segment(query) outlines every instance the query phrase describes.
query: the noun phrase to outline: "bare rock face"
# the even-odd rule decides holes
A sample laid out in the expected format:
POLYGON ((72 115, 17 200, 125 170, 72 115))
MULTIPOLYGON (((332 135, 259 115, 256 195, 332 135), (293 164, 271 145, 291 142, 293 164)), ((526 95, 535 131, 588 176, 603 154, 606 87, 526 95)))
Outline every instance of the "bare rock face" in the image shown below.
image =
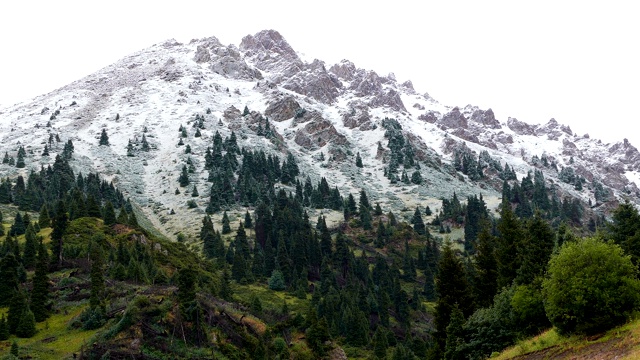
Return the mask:
POLYGON ((283 96, 269 103, 265 111, 265 116, 272 120, 277 122, 286 120, 294 117, 301 108, 300 104, 297 102, 293 96, 283 96))
POLYGON ((329 72, 335 75, 340 79, 350 82, 355 78, 357 70, 354 64, 350 61, 346 60, 342 60, 339 64, 335 64, 329 68, 329 72))
POLYGON ((438 121, 438 125, 443 129, 467 129, 468 125, 467 120, 458 107, 454 107, 450 112, 446 114, 438 121))
POLYGON ((342 114, 342 119, 344 126, 351 129, 358 128, 361 130, 369 130, 373 128, 373 124, 369 113, 368 108, 363 102, 359 101, 353 101, 348 104, 351 110, 347 113, 342 114))
POLYGON ((472 122, 485 127, 495 129, 500 129, 501 127, 500 123, 495 117, 494 113, 491 108, 485 111, 479 109, 474 111, 469 119, 472 122))
POLYGON ((508 117, 507 126, 518 135, 535 135, 535 131, 534 127, 524 122, 520 121, 515 118, 508 117))
POLYGON ((338 132, 330 121, 321 118, 316 121, 310 122, 302 129, 297 131, 295 137, 295 142, 308 150, 314 150, 324 146, 328 143, 335 145, 343 145, 347 144, 346 138, 338 132))
POLYGON ((342 86, 341 82, 334 76, 325 69, 324 63, 318 60, 314 60, 314 62, 306 66, 303 71, 300 71, 284 80, 283 85, 284 88, 312 98, 318 101, 327 104, 333 104, 340 94, 340 90, 342 86))
POLYGON ((282 36, 281 34, 273 30, 263 30, 254 35, 248 35, 243 38, 240 45, 240 50, 244 52, 246 56, 250 57, 260 70, 277 70, 281 71, 287 69, 286 74, 293 74, 302 69, 303 64, 301 60, 293 49, 282 36))
POLYGON ((241 111, 234 106, 232 105, 224 111, 223 116, 225 120, 230 121, 237 119, 237 118, 241 117, 241 111))
POLYGON ((579 150, 577 146, 574 143, 567 139, 563 139, 563 155, 570 156, 575 156, 579 155, 579 150))
POLYGON ((388 91, 377 94, 368 104, 372 107, 388 107, 394 110, 401 112, 406 112, 406 109, 401 99, 400 95, 397 91, 393 89, 389 89, 388 91))
POLYGON ((440 114, 441 113, 430 110, 431 111, 428 111, 424 114, 419 115, 418 118, 420 120, 425 121, 429 123, 435 124, 438 120, 440 118, 440 114))
POLYGON ((196 63, 200 63, 209 62, 211 59, 210 53, 206 46, 200 45, 198 45, 195 56, 194 55, 194 60, 196 63))

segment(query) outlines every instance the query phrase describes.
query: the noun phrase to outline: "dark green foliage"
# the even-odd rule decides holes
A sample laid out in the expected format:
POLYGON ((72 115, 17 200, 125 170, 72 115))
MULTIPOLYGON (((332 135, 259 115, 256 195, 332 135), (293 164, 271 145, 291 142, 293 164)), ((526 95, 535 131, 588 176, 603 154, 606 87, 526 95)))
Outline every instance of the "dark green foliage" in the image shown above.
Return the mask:
POLYGON ((435 309, 435 322, 436 332, 434 336, 439 345, 444 349, 446 338, 446 329, 450 322, 451 318, 451 314, 456 304, 465 316, 470 315, 473 309, 473 303, 465 271, 462 262, 455 254, 450 244, 446 244, 443 249, 441 258, 438 267, 438 275, 436 279, 436 290, 438 297, 435 309))
POLYGON ((561 334, 591 334, 603 331, 625 322, 639 303, 640 283, 637 278, 637 269, 618 245, 606 243, 596 238, 586 238, 574 243, 565 243, 558 253, 551 258, 547 275, 543 283, 543 289, 545 308, 548 318, 561 334))
POLYGON ((417 233, 421 235, 425 235, 427 234, 427 230, 423 221, 421 213, 419 209, 419 207, 416 207, 411 223, 413 224, 414 229, 417 233))
POLYGON ((41 241, 38 246, 36 269, 33 278, 33 283, 31 297, 31 306, 36 322, 44 321, 48 316, 47 306, 49 301, 49 296, 50 292, 49 288, 48 265, 49 267, 48 258, 48 254, 44 245, 41 241))
POLYGON ((56 265, 58 267, 62 266, 63 254, 63 236, 68 226, 68 217, 64 203, 61 199, 56 206, 56 215, 54 219, 52 224, 53 230, 51 234, 52 252, 52 265, 56 265))
POLYGON ((40 209, 39 217, 38 220, 40 228, 47 228, 51 226, 51 220, 50 218, 48 209, 46 204, 43 204, 40 209))
POLYGON ((444 359, 449 360, 461 360, 465 359, 464 354, 461 350, 461 348, 464 343, 463 334, 464 336, 463 328, 465 321, 464 315, 458 306, 454 306, 453 310, 452 310, 449 324, 446 329, 446 337, 444 359))
POLYGON ((181 173, 178 180, 181 187, 186 187, 190 183, 189 179, 186 165, 183 165, 181 172, 181 173))
POLYGON ((640 258, 640 215, 635 206, 628 202, 625 202, 617 207, 613 212, 612 217, 612 222, 609 223, 608 230, 612 240, 617 244, 620 245, 627 255, 630 255, 636 266, 639 262, 640 258))
POLYGON ((355 163, 356 167, 361 168, 363 167, 362 159, 361 159, 359 151, 358 153, 357 151, 355 163))
POLYGON ((286 287, 285 280, 282 271, 278 270, 274 270, 272 273, 271 277, 269 279, 269 288, 272 290, 280 291, 285 289, 286 287))
POLYGON ((520 221, 511 210, 510 205, 502 206, 501 216, 497 224, 498 235, 496 239, 495 253, 497 266, 497 277, 498 288, 509 286, 516 277, 521 264, 521 257, 518 252, 522 248, 520 244, 523 240, 524 234, 520 221))
POLYGON ((27 305, 21 315, 19 323, 15 331, 16 336, 23 338, 28 338, 33 337, 36 333, 36 323, 35 318, 33 313, 27 305))
POLYGON ((0 318, 0 341, 3 341, 9 339, 10 335, 6 317, 5 318, 4 313, 0 318))
POLYGON ((109 146, 109 138, 106 132, 106 129, 103 128, 101 134, 99 142, 100 147, 101 146, 109 146))
POLYGON ((387 330, 382 326, 378 326, 373 336, 372 340, 372 344, 374 355, 377 359, 386 359, 387 350, 389 346, 387 338, 387 330))
POLYGON ((520 248, 518 251, 521 257, 521 262, 520 267, 517 272, 516 282, 519 284, 529 284, 533 282, 535 278, 543 275, 554 248, 555 242, 555 235, 553 229, 541 217, 538 212, 534 217, 527 222, 526 227, 526 233, 524 241, 520 243, 520 248))
POLYGON ((10 333, 15 334, 17 329, 20 324, 23 314, 27 310, 28 306, 26 297, 22 290, 17 290, 17 289, 11 292, 12 296, 10 298, 9 307, 7 317, 7 321, 10 333))
POLYGON ((23 255, 22 262, 25 268, 29 269, 33 268, 36 262, 37 248, 37 241, 35 229, 32 224, 29 224, 25 233, 25 242, 23 255))
POLYGON ((26 166, 25 163, 24 157, 26 156, 26 153, 23 146, 20 146, 18 150, 16 163, 16 167, 19 168, 23 168, 26 166))
POLYGON ((495 239, 490 232, 490 225, 488 221, 484 221, 481 225, 480 232, 478 236, 476 248, 475 267, 476 276, 473 283, 474 293, 476 302, 479 307, 490 307, 494 298, 498 290, 497 277, 497 264, 495 256, 495 239))
POLYGON ((105 240, 104 235, 98 234, 92 237, 90 245, 90 259, 91 263, 90 278, 90 296, 89 303, 91 308, 102 307, 104 308, 105 304, 105 291, 104 268, 104 258, 102 246, 105 240))
POLYGON ((107 201, 104 208, 103 220, 105 225, 110 226, 114 225, 117 221, 114 207, 111 201, 107 201))
POLYGON ((230 221, 228 217, 226 210, 223 214, 222 223, 222 234, 227 234, 231 233, 230 221))

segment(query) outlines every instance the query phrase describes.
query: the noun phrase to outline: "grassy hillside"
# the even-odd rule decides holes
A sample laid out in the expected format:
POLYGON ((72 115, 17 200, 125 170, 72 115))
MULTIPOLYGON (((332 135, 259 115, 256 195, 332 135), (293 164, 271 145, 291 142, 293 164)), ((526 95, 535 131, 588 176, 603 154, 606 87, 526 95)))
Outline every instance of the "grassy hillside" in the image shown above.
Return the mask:
POLYGON ((554 328, 536 336, 522 341, 498 354, 494 354, 490 359, 497 360, 518 359, 522 360, 555 359, 559 360, 564 359, 614 359, 625 360, 640 359, 640 318, 625 325, 595 336, 576 336, 564 337, 559 335, 554 328))

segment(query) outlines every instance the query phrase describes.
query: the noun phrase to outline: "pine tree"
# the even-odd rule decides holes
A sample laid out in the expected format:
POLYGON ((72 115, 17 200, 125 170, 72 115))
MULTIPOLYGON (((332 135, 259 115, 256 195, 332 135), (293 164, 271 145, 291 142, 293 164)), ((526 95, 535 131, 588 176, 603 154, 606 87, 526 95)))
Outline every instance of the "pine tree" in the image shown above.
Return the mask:
POLYGON ((56 215, 53 221, 53 230, 51 234, 52 250, 52 264, 55 264, 59 269, 62 265, 63 255, 63 235, 65 234, 68 224, 68 217, 65 205, 63 201, 59 199, 56 209, 56 215))
POLYGON ((524 235, 520 221, 515 215, 508 204, 502 207, 501 216, 497 224, 498 235, 496 239, 495 255, 497 264, 498 288, 509 286, 517 274, 521 261, 521 257, 518 251, 521 249, 520 243, 523 239, 524 235))
POLYGON ((188 186, 190 182, 189 179, 186 165, 183 165, 179 179, 178 179, 180 187, 184 187, 188 186))
POLYGON ((90 281, 90 297, 89 301, 91 309, 98 307, 104 308, 105 283, 104 278, 104 264, 103 253, 101 244, 102 240, 100 235, 94 235, 91 241, 90 260, 91 260, 90 281))
POLYGON ((362 160, 359 152, 357 152, 356 157, 355 165, 359 168, 362 168, 363 166, 362 160))
POLYGON ((146 134, 143 134, 141 142, 141 150, 147 152, 150 150, 150 147, 145 135, 146 134))
POLYGON ((413 224, 414 231, 419 234, 421 235, 425 235, 427 234, 427 230, 423 221, 421 213, 419 209, 419 207, 416 207, 411 223, 413 224))
POLYGON ((104 128, 103 127, 100 138, 99 143, 100 146, 109 146, 109 138, 106 132, 106 129, 104 128))
POLYGON ((9 329, 10 333, 16 334, 16 330, 20 324, 23 313, 28 307, 27 300, 22 290, 15 289, 12 293, 13 294, 10 298, 9 307, 7 317, 7 322, 9 329))
POLYGON ((227 234, 231 233, 230 221, 229 219, 226 211, 224 211, 222 221, 222 234, 227 234))
POLYGON ((253 224, 251 216, 248 210, 247 210, 245 214, 244 225, 245 228, 249 229, 253 228, 253 224))
POLYGON ((116 224, 116 216, 114 207, 111 201, 107 201, 104 208, 103 220, 105 225, 110 226, 116 224))
POLYGON ((0 317, 0 341, 4 341, 8 339, 9 339, 10 336, 8 324, 4 314, 0 317))
POLYGON ((446 330, 446 337, 444 359, 449 360, 465 360, 464 354, 461 353, 460 346, 465 342, 463 337, 464 333, 463 327, 465 320, 463 313, 456 304, 451 313, 451 318, 446 330))
POLYGON ((434 336, 441 349, 445 349, 446 335, 446 329, 450 322, 451 318, 451 314, 456 303, 465 316, 469 316, 473 309, 473 305, 465 270, 461 261, 455 254, 450 243, 446 243, 442 251, 442 255, 438 267, 438 275, 436 281, 436 291, 438 295, 438 299, 436 303, 434 320, 436 329, 434 336))
POLYGON ((49 298, 49 279, 47 274, 48 272, 48 255, 45 246, 40 242, 37 255, 37 262, 33 280, 33 288, 31 296, 31 306, 36 322, 44 321, 48 316, 47 305, 49 298))
POLYGON ((476 274, 474 281, 474 294, 478 307, 485 308, 490 306, 493 302, 494 297, 497 293, 498 289, 497 285, 497 264, 494 251, 495 243, 495 239, 490 232, 490 224, 486 220, 481 226, 480 232, 478 235, 475 260, 476 274))
POLYGON ((23 264, 25 268, 30 269, 34 266, 36 262, 37 246, 36 232, 32 224, 29 224, 25 233, 25 243, 23 255, 23 264))

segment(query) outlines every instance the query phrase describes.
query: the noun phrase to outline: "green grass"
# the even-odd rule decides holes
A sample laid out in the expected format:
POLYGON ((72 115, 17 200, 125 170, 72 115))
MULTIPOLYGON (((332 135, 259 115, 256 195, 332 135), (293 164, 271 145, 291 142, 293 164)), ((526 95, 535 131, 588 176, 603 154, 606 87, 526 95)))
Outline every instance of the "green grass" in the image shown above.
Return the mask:
POLYGON ((574 336, 560 336, 555 329, 548 330, 537 336, 527 339, 522 340, 515 345, 491 357, 492 360, 502 360, 511 359, 523 355, 555 347, 558 348, 551 353, 547 354, 549 358, 564 351, 577 356, 582 354, 583 358, 615 358, 625 360, 640 359, 640 319, 636 319, 622 326, 613 329, 596 337, 574 336), (604 350, 593 349, 599 344, 604 345, 610 344, 604 350), (620 354, 615 352, 620 350, 620 354))
POLYGON ((98 330, 86 331, 78 329, 70 329, 68 324, 84 310, 85 306, 77 306, 75 307, 66 309, 66 311, 59 314, 55 314, 45 321, 37 324, 37 333, 34 337, 26 339, 20 339, 13 336, 7 341, 0 342, 0 355, 7 354, 12 342, 15 340, 19 346, 21 356, 28 355, 43 360, 54 360, 72 358, 74 353, 79 353, 82 346, 90 343, 90 339, 95 335, 98 330))
POLYGON ((275 291, 270 289, 264 285, 250 284, 252 285, 234 285, 233 287, 235 300, 248 304, 249 304, 253 295, 257 296, 262 303, 263 309, 267 309, 277 311, 281 310, 285 300, 290 311, 298 313, 306 314, 308 307, 310 296, 308 293, 307 299, 300 299, 293 295, 284 291, 275 291))

